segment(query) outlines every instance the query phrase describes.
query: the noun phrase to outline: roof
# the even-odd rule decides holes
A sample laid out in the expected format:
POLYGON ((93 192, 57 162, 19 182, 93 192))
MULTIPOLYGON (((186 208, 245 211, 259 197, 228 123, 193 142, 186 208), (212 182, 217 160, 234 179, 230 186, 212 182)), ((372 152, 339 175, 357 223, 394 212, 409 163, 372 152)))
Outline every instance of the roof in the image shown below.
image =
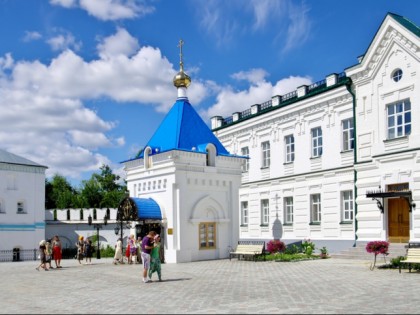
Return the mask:
POLYGON ((19 165, 27 165, 31 166, 47 168, 47 167, 34 162, 20 156, 11 153, 4 150, 0 149, 0 163, 14 164, 19 165))
POLYGON ((405 17, 392 13, 387 13, 391 16, 398 22, 414 34, 419 37, 420 35, 420 28, 415 24, 411 21, 405 17))
MULTIPOLYGON (((216 147, 217 155, 230 155, 229 153, 194 109, 187 98, 177 100, 149 141, 145 147, 150 147, 152 151, 151 155, 154 154, 172 150, 179 150, 195 152, 201 152, 205 153, 206 146, 210 143, 216 147)), ((134 158, 143 158, 144 154, 144 149, 134 158)))
POLYGON ((131 198, 134 202, 137 208, 138 218, 141 220, 152 219, 161 220, 162 218, 161 211, 159 206, 156 202, 156 201, 151 198, 135 198, 131 197, 131 198))

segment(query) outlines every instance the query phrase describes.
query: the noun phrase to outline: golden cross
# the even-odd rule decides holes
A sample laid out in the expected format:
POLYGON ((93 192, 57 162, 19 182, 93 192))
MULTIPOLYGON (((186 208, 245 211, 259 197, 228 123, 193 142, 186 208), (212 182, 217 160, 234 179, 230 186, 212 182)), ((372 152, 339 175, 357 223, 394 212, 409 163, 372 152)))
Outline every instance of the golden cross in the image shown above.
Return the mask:
POLYGON ((181 39, 180 38, 178 46, 176 46, 180 48, 180 64, 182 67, 183 63, 182 58, 183 57, 182 50, 182 46, 184 45, 184 41, 181 39))

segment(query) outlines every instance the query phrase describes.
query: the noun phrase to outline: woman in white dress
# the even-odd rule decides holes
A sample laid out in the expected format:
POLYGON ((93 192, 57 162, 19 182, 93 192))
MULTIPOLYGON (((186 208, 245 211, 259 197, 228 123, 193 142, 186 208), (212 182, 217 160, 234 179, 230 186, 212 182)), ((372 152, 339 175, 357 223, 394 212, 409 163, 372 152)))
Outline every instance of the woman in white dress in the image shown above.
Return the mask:
POLYGON ((118 239, 115 246, 115 252, 113 264, 114 262, 115 266, 118 262, 122 264, 125 262, 123 262, 122 249, 122 242, 121 238, 118 238, 118 239))

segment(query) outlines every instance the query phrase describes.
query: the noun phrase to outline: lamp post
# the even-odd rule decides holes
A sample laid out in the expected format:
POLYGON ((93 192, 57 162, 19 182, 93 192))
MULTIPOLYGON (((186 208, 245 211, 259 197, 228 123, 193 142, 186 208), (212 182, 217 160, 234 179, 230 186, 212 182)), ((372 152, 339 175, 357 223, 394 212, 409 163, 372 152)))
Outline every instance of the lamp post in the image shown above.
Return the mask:
MULTIPOLYGON (((94 227, 97 231, 97 251, 96 249, 97 257, 95 258, 100 259, 101 259, 100 252, 99 232, 99 228, 100 230, 102 228, 102 224, 98 224, 96 223, 95 222, 94 227)), ((92 224, 92 219, 91 215, 89 215, 88 219, 88 223, 90 227, 92 224)), ((104 225, 107 225, 107 215, 105 215, 104 218, 104 225)))

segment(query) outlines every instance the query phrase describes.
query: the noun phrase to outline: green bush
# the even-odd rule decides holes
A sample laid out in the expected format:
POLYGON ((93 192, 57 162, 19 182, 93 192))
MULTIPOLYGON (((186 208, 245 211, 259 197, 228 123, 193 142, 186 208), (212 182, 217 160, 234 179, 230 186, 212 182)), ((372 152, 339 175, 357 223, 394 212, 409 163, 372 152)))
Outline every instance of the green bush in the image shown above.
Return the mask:
POLYGON ((115 249, 109 245, 108 244, 106 248, 101 248, 101 257, 108 258, 113 258, 115 254, 115 249))

